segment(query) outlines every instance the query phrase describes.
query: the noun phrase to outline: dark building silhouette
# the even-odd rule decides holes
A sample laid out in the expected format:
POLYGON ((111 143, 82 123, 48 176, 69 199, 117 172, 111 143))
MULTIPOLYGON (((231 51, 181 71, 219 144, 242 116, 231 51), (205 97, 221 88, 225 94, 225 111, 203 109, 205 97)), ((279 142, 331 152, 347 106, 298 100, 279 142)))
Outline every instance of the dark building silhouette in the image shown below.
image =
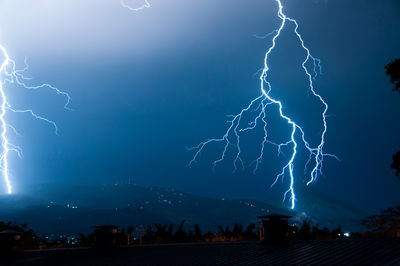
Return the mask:
POLYGON ((16 247, 19 242, 21 238, 21 233, 13 230, 7 230, 0 232, 0 251, 5 251, 10 250, 16 247))
POLYGON ((275 214, 260 216, 257 218, 262 219, 263 231, 263 237, 260 243, 263 244, 280 245, 288 243, 289 229, 288 219, 292 217, 290 216, 275 214))
POLYGON ((111 225, 101 225, 99 226, 95 226, 91 228, 94 228, 95 243, 95 247, 104 248, 108 248, 113 247, 117 245, 118 230, 119 226, 111 225))

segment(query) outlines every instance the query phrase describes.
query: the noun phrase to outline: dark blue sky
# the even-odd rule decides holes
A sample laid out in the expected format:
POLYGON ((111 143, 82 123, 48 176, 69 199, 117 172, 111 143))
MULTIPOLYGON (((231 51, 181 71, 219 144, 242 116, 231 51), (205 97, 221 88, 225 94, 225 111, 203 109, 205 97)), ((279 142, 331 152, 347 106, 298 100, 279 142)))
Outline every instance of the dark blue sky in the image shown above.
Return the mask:
MULTIPOLYGON (((80 5, 78 1, 62 1, 58 4, 43 1, 30 7, 30 12, 20 10, 10 1, 3 3, 9 13, 0 20, 2 34, 0 39, 15 59, 22 64, 25 55, 32 66, 28 74, 38 82, 49 82, 67 91, 72 97, 72 112, 62 110, 63 99, 45 91, 31 93, 9 86, 9 99, 16 106, 30 106, 58 123, 60 135, 55 137, 51 127, 24 115, 9 115, 9 119, 22 135, 14 141, 24 148, 24 159, 10 158, 14 185, 49 183, 115 183, 129 180, 140 185, 166 186, 206 196, 264 199, 280 198, 285 187, 269 188, 282 164, 276 157, 276 148, 269 147, 259 172, 253 176, 251 169, 233 174, 231 161, 221 165, 213 175, 210 162, 219 156, 220 146, 212 146, 204 152, 197 165, 191 168, 185 167, 194 154, 184 149, 208 138, 221 136, 226 130, 226 115, 237 113, 259 94, 258 78, 252 75, 262 66, 264 54, 271 41, 255 39, 252 34, 266 34, 279 25, 275 0, 170 1, 154 0, 151 8, 136 13, 120 8, 118 1, 106 1, 91 9, 93 2, 80 5)), ((306 192, 325 194, 369 212, 399 203, 400 184, 390 166, 392 154, 400 148, 399 133, 400 96, 391 92, 392 86, 382 67, 400 54, 399 2, 395 0, 376 1, 356 0, 315 1, 289 0, 283 2, 286 14, 298 20, 304 38, 313 55, 322 59, 323 73, 316 82, 317 89, 330 106, 325 150, 340 157, 340 162, 327 158, 324 165, 324 175, 310 188, 304 187, 303 164, 301 155, 295 170, 299 203, 306 192)), ((321 125, 319 114, 321 108, 308 94, 300 64, 305 55, 291 31, 284 31, 278 42, 278 47, 270 57, 271 79, 274 84, 274 95, 284 102, 285 110, 307 129, 316 142, 321 125)), ((258 150, 261 136, 255 133, 245 138, 246 160, 251 161, 258 150)), ((287 129, 277 122, 270 135, 276 139, 289 137, 287 129)))

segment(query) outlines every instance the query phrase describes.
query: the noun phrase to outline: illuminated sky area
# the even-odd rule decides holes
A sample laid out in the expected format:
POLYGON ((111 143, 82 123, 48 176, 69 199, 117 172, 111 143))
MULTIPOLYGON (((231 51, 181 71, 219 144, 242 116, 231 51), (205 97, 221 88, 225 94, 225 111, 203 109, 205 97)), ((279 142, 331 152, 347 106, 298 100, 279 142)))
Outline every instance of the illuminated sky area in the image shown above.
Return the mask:
MULTIPOLYGON (((33 82, 48 82, 71 94, 73 111, 63 110, 64 98, 55 96, 49 91, 28 92, 20 88, 7 86, 8 99, 16 106, 28 107, 58 123, 59 137, 49 125, 34 120, 27 115, 8 114, 7 118, 22 135, 11 139, 24 149, 23 161, 12 155, 9 159, 10 175, 17 193, 26 185, 48 183, 91 183, 110 184, 129 180, 139 185, 169 187, 205 196, 280 200, 288 182, 269 188, 284 162, 276 156, 276 147, 267 146, 263 163, 255 176, 250 169, 232 174, 232 160, 228 160, 217 167, 214 175, 211 164, 222 147, 217 145, 208 147, 192 168, 185 167, 194 154, 184 147, 194 146, 204 139, 221 136, 226 130, 226 115, 237 113, 259 94, 259 79, 254 74, 263 64, 264 55, 272 40, 254 38, 253 34, 262 35, 275 29, 280 22, 276 15, 277 6, 274 0, 153 0, 150 7, 134 12, 122 7, 118 0, 37 0, 5 0, 0 2, 0 41, 21 67, 26 56, 31 67, 26 75, 34 77, 33 82)), ((323 74, 315 82, 316 89, 329 104, 325 151, 337 155, 342 161, 327 158, 324 163, 324 175, 310 187, 304 186, 309 177, 303 175, 304 155, 297 158, 299 165, 294 169, 299 203, 306 194, 331 197, 367 212, 371 212, 399 203, 400 183, 390 168, 391 156, 400 148, 399 131, 400 96, 391 92, 392 86, 382 67, 399 55, 400 39, 400 3, 396 1, 337 0, 333 1, 283 0, 285 14, 298 20, 304 40, 314 55, 322 60, 323 74)), ((307 90, 306 81, 300 65, 305 55, 292 31, 282 31, 277 48, 270 56, 270 78, 274 86, 273 95, 282 100, 285 111, 306 128, 313 144, 317 144, 322 124, 320 118, 321 106, 317 104, 307 90)), ((243 137, 244 160, 249 164, 258 152, 262 138, 261 129, 243 137)), ((287 126, 276 117, 277 112, 270 110, 270 137, 277 141, 290 136, 287 126)), ((298 209, 307 211, 307 206, 300 204, 298 209)))

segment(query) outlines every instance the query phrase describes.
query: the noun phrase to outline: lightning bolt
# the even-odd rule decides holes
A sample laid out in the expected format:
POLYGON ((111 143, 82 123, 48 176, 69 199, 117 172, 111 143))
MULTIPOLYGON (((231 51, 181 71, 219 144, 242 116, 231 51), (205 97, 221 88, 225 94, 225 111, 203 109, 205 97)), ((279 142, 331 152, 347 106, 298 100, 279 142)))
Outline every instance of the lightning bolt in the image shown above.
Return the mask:
POLYGON ((259 155, 250 165, 254 165, 254 173, 256 173, 264 155, 264 148, 266 144, 270 144, 276 147, 278 151, 278 157, 282 152, 282 147, 291 146, 291 154, 282 169, 277 175, 271 187, 275 185, 277 181, 287 176, 289 177, 289 188, 284 192, 283 202, 289 197, 290 208, 294 210, 296 200, 295 189, 294 166, 297 153, 297 148, 301 142, 309 153, 309 157, 305 167, 305 174, 307 171, 308 165, 313 163, 313 167, 311 171, 307 186, 315 182, 322 173, 323 159, 327 156, 338 159, 335 155, 324 153, 323 151, 327 129, 327 124, 326 119, 327 115, 328 105, 320 95, 315 90, 313 81, 322 70, 320 59, 313 57, 310 51, 306 46, 302 37, 298 30, 299 26, 297 21, 285 15, 283 11, 283 6, 280 0, 274 0, 278 5, 278 11, 277 15, 281 22, 279 27, 270 33, 263 36, 255 36, 258 38, 264 39, 272 36, 272 43, 265 54, 263 68, 258 71, 260 82, 260 86, 261 94, 250 102, 249 104, 236 115, 230 115, 229 126, 224 135, 220 138, 209 139, 201 143, 194 147, 188 149, 195 152, 193 157, 188 166, 190 166, 196 163, 201 153, 207 145, 214 143, 225 143, 221 156, 213 162, 213 169, 215 169, 216 165, 226 159, 227 152, 229 147, 234 147, 236 153, 233 162, 233 171, 235 172, 240 165, 244 170, 244 163, 241 157, 241 150, 240 135, 244 132, 255 129, 260 123, 263 129, 264 135, 259 155), (316 147, 312 147, 306 139, 306 134, 302 127, 297 123, 283 111, 283 106, 281 101, 272 97, 270 93, 272 89, 272 85, 268 79, 268 73, 270 69, 268 62, 270 54, 274 49, 283 29, 290 23, 295 26, 293 31, 306 55, 301 65, 308 80, 308 86, 311 93, 319 100, 323 107, 321 117, 323 124, 319 143, 316 147), (280 116, 290 127, 290 138, 286 142, 280 143, 274 143, 268 139, 267 120, 267 106, 275 106, 279 111, 280 116), (241 121, 244 114, 252 114, 256 113, 254 119, 245 127, 241 127, 241 121), (308 70, 307 65, 310 61, 313 65, 313 70, 308 70))
POLYGON ((126 4, 124 0, 121 0, 120 2, 123 7, 128 9, 132 11, 139 11, 146 8, 150 8, 151 6, 149 2, 147 1, 149 0, 144 0, 144 4, 140 5, 142 6, 136 7, 136 8, 131 6, 127 4, 126 4))
POLYGON ((8 194, 12 194, 12 187, 9 174, 8 156, 10 152, 15 152, 22 159, 22 149, 18 146, 11 143, 7 137, 9 128, 15 135, 19 135, 16 129, 6 121, 6 115, 7 111, 15 113, 25 113, 29 114, 34 118, 50 124, 54 129, 56 134, 58 134, 58 129, 55 122, 35 113, 32 109, 15 109, 8 101, 6 95, 4 86, 6 83, 15 84, 29 90, 36 90, 46 88, 55 92, 56 94, 61 95, 67 99, 64 105, 65 109, 70 110, 69 105, 71 99, 68 93, 64 92, 49 84, 42 84, 34 86, 29 85, 25 82, 31 79, 24 76, 24 73, 29 67, 25 59, 25 68, 18 70, 16 67, 16 63, 12 60, 4 47, 0 43, 0 57, 2 60, 0 67, 0 94, 1 98, 0 109, 1 141, 1 147, 2 151, 0 157, 0 169, 5 182, 8 194))

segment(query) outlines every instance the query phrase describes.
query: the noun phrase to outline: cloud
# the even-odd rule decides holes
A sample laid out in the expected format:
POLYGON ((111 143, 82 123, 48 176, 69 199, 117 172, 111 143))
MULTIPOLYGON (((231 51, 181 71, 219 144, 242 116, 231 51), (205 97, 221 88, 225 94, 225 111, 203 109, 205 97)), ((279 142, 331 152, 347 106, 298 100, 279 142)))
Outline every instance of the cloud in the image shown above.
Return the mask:
POLYGON ((121 0, 120 2, 123 7, 128 9, 132 11, 139 11, 146 8, 150 8, 151 6, 148 0, 140 0, 142 1, 134 0, 121 0))

